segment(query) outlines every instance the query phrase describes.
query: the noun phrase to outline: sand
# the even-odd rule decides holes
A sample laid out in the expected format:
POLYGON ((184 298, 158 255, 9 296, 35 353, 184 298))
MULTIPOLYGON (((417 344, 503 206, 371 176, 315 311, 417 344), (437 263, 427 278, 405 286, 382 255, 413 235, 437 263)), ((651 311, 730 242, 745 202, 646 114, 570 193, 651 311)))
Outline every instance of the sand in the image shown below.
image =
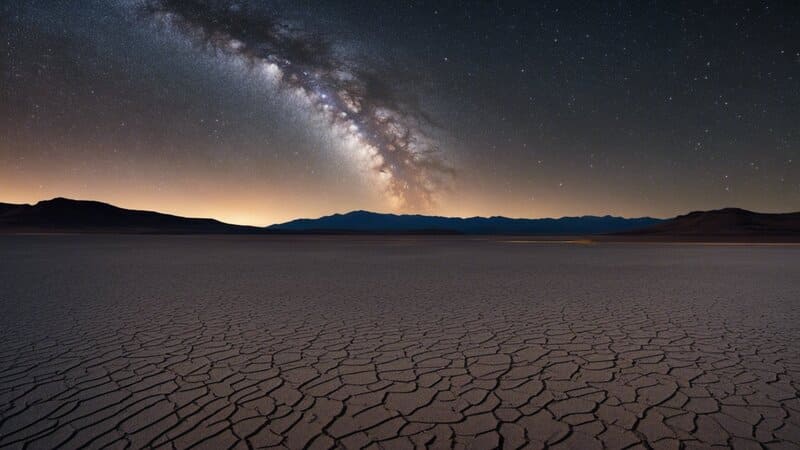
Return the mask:
POLYGON ((515 448, 702 448, 713 446, 795 448, 800 444, 800 246, 531 243, 488 238, 357 237, 0 236, 0 447, 15 448, 231 447, 392 448, 430 447, 515 448))

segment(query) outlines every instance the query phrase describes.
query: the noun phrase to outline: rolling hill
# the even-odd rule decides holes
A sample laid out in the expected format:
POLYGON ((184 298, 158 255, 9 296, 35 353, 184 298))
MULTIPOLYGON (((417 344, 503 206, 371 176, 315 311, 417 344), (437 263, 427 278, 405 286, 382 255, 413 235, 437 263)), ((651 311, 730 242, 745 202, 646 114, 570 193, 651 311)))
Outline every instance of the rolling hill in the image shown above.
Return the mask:
POLYGON ((56 198, 51 200, 41 201, 33 205, 0 203, 0 230, 8 232, 67 232, 90 233, 154 233, 177 234, 230 233, 259 233, 265 230, 255 227, 248 227, 226 224, 213 219, 187 218, 154 212, 124 209, 101 202, 56 198))
POLYGON ((717 210, 692 212, 644 228, 621 233, 630 236, 661 236, 690 237, 694 236, 747 237, 775 237, 780 236, 800 238, 800 212, 792 213, 759 213, 737 208, 727 208, 717 210))

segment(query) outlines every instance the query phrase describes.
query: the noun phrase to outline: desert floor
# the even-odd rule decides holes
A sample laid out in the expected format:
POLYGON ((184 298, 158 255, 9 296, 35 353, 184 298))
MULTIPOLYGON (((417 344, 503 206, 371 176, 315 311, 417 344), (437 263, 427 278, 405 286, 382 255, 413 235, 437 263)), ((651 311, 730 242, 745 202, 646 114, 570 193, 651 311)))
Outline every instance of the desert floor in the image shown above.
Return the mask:
POLYGON ((540 243, 501 238, 426 237, 0 236, 0 447, 17 448, 231 447, 350 448, 472 447, 477 448, 706 448, 713 445, 741 448, 799 448, 800 439, 800 246, 540 243))

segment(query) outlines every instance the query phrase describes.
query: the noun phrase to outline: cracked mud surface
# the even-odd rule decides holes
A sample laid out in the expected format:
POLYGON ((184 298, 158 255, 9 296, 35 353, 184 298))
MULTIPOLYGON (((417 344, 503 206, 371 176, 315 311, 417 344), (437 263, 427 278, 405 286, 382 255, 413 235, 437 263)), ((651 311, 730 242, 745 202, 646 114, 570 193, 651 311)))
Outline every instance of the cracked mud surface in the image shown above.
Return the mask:
POLYGON ((0 236, 0 448, 212 448, 494 448, 797 448, 800 443, 800 247, 522 244, 461 238, 329 238, 0 236))

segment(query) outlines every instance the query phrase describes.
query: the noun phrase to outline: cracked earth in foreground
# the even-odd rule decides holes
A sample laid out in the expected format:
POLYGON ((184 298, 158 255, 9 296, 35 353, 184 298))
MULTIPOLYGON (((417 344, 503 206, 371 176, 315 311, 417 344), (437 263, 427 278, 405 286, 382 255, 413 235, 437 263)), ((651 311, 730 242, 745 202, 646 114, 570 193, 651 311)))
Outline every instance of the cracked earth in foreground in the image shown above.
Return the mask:
POLYGON ((798 448, 800 443, 800 247, 607 244, 591 245, 523 243, 461 238, 339 238, 0 236, 0 448, 391 448, 709 448, 798 448))

